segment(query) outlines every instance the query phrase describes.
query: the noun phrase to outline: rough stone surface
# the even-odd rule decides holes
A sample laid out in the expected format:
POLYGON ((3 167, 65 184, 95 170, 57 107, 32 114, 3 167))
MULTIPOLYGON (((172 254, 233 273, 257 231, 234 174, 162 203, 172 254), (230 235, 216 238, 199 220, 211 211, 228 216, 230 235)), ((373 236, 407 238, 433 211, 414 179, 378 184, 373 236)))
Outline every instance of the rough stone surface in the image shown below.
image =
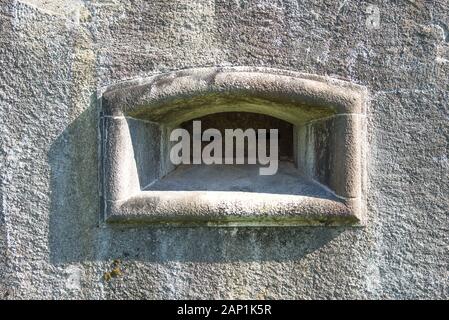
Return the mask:
POLYGON ((0 0, 0 293, 3 298, 409 298, 448 298, 449 167, 448 152, 449 5, 446 0, 424 1, 287 1, 178 1, 0 0), (237 65, 262 66, 330 76, 366 86, 371 94, 368 112, 367 220, 365 228, 325 227, 263 228, 147 228, 128 226, 104 226, 99 223, 98 125, 97 90, 124 80, 192 67, 237 65), (111 270, 113 259, 121 259, 122 276, 104 282, 103 274, 111 270), (377 5, 381 14, 379 25, 372 24, 366 9, 369 4, 377 5))

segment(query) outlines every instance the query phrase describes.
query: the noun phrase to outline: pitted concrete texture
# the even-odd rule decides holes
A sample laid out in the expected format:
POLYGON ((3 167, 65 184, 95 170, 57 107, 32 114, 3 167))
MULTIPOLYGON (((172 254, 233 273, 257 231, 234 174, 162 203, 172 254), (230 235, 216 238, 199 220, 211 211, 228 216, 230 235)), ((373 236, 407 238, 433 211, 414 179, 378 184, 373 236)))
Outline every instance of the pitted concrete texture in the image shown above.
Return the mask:
POLYGON ((448 173, 449 37, 449 4, 446 0, 424 1, 267 1, 118 0, 114 1, 0 0, 0 293, 3 298, 89 298, 93 299, 154 298, 343 298, 425 298, 448 299, 449 197, 448 173), (367 206, 365 227, 246 227, 230 228, 105 225, 101 216, 98 131, 99 113, 98 98, 105 88, 132 79, 147 78, 176 69, 247 66, 281 69, 339 79, 366 87, 369 93, 365 148, 367 156, 365 192, 367 206), (121 259, 122 276, 105 281, 104 274, 111 271, 113 259, 121 259), (379 21, 366 12, 368 4, 379 8, 379 21))

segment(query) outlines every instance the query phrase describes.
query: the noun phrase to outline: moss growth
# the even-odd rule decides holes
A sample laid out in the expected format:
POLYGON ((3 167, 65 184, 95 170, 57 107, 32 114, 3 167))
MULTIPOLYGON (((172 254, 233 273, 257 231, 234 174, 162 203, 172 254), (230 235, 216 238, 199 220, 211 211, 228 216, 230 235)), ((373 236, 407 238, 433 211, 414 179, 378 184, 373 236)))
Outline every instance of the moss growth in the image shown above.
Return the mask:
POLYGON ((121 264, 121 260, 119 259, 115 259, 112 263, 112 270, 104 273, 103 278, 105 281, 109 281, 113 279, 111 278, 115 278, 118 277, 122 275, 121 264))

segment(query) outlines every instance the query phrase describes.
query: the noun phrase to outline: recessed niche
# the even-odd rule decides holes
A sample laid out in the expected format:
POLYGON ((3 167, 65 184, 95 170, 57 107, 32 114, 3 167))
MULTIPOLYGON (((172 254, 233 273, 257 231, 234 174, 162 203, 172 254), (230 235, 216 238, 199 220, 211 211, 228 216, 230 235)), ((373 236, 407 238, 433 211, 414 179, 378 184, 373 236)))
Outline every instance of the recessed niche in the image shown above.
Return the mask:
MULTIPOLYGON (((104 217, 107 222, 186 225, 236 226, 307 225, 363 225, 364 198, 363 194, 365 98, 366 90, 360 86, 337 80, 281 70, 244 67, 227 68, 206 68, 186 70, 130 81, 108 88, 101 97, 102 192, 104 217), (260 175, 260 164, 210 164, 173 164, 169 158, 170 150, 175 143, 169 139, 172 129, 181 128, 191 133, 193 121, 201 121, 201 130, 213 128, 222 132, 226 129, 277 129, 279 141, 279 160, 277 173, 270 175, 260 175)), ((266 135, 267 144, 272 137, 266 135)))

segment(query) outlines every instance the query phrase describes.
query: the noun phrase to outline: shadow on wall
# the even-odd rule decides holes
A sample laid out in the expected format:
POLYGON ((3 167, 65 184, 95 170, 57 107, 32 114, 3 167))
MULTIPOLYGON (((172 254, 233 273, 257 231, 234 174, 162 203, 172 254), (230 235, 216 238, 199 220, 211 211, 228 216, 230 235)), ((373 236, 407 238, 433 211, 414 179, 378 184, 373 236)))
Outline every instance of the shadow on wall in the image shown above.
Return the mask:
POLYGON ((53 263, 89 260, 94 259, 94 239, 98 222, 99 205, 97 167, 98 156, 97 143, 97 111, 96 94, 92 94, 90 101, 90 106, 70 124, 54 142, 49 150, 48 159, 51 170, 51 208, 49 224, 49 237, 50 257, 53 263))
POLYGON ((193 262, 274 261, 284 261, 297 260, 322 247, 345 231, 346 227, 240 227, 236 228, 202 227, 129 226, 109 225, 101 221, 100 214, 99 180, 98 119, 97 97, 94 93, 91 97, 91 106, 69 125, 53 144, 48 155, 51 168, 51 209, 49 225, 49 241, 51 262, 56 264, 89 261, 109 261, 117 258, 133 261, 164 262, 170 261, 193 262))

